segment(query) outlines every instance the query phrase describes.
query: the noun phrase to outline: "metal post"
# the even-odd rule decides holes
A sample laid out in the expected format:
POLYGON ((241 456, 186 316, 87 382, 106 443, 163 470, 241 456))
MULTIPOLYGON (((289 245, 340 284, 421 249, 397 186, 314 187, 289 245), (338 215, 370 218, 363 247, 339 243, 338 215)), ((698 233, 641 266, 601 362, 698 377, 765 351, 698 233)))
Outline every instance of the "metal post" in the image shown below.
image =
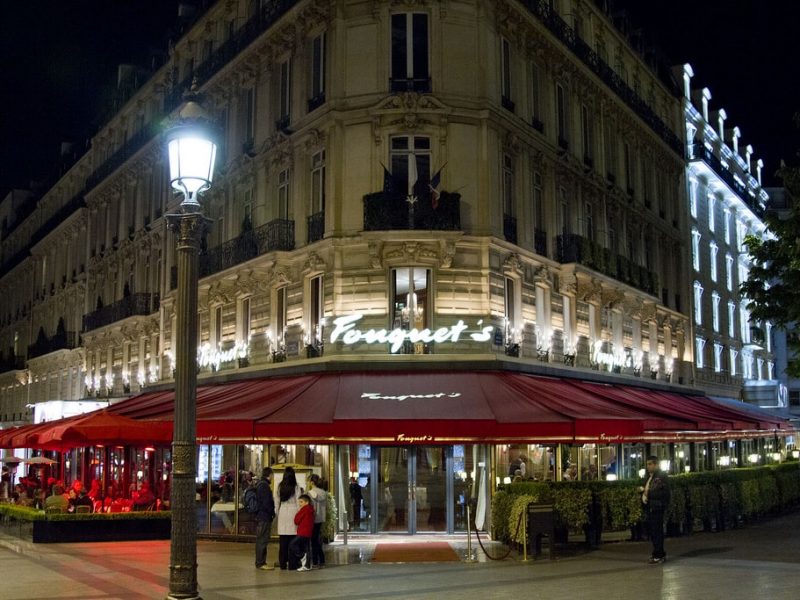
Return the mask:
POLYGON ((523 524, 523 557, 522 562, 528 562, 527 551, 528 532, 527 531, 528 510, 526 506, 522 516, 523 524))
POLYGON ((196 454, 197 318, 198 272, 198 258, 201 242, 207 228, 207 221, 199 211, 184 209, 183 213, 167 215, 169 226, 177 235, 177 273, 175 375, 175 407, 172 453, 171 531, 169 587, 168 600, 200 599, 197 582, 197 558, 196 535, 197 522, 195 498, 196 454))
POLYGON ((464 562, 472 563, 476 562, 472 549, 471 536, 471 524, 470 503, 468 498, 466 503, 467 521, 467 556, 464 562))

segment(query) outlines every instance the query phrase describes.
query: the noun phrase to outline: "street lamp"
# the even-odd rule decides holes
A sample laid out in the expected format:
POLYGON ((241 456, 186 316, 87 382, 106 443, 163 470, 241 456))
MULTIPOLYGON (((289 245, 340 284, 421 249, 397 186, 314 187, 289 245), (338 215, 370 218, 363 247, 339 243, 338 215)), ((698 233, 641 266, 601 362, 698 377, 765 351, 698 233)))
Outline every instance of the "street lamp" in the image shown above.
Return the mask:
POLYGON ((198 258, 201 242, 207 228, 207 220, 202 214, 197 196, 211 186, 217 147, 210 117, 200 105, 195 81, 184 97, 185 102, 175 121, 165 134, 172 188, 184 194, 178 213, 167 215, 168 226, 177 236, 176 346, 173 350, 175 358, 175 407, 172 451, 171 536, 169 590, 168 599, 199 599, 197 580, 196 515, 195 492, 196 450, 197 325, 198 258))

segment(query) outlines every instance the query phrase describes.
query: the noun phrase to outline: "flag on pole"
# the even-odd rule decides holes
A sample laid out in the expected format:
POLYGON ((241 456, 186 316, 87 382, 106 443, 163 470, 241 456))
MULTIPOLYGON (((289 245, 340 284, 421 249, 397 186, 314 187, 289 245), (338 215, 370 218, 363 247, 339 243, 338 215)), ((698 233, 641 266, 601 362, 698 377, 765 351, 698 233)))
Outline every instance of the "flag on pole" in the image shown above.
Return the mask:
POLYGON ((441 194, 438 189, 440 185, 441 181, 441 173, 444 167, 444 166, 438 170, 430 180, 429 186, 431 194, 431 206, 435 211, 438 207, 439 199, 441 194))
POLYGON ((384 173, 383 190, 384 199, 392 196, 398 193, 398 187, 393 176, 381 162, 383 169, 384 173))
POLYGON ((415 153, 414 154, 409 155, 409 174, 408 181, 412 182, 408 190, 408 197, 414 197, 415 187, 418 180, 417 161, 415 153))

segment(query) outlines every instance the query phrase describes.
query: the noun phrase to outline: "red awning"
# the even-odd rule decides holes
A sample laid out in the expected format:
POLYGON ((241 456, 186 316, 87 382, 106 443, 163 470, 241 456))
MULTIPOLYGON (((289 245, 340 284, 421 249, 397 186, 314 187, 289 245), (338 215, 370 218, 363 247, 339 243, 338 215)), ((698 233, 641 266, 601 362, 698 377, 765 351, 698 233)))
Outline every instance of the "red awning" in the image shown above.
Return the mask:
MULTIPOLYGON (((198 439, 211 442, 283 441, 310 442, 429 443, 539 441, 544 442, 705 440, 770 435, 789 426, 782 419, 716 404, 704 397, 619 385, 610 385, 505 372, 371 372, 367 373, 330 373, 256 379, 198 387, 197 399, 198 439)), ((111 407, 107 410, 137 419, 173 420, 174 391, 147 393, 111 407)))

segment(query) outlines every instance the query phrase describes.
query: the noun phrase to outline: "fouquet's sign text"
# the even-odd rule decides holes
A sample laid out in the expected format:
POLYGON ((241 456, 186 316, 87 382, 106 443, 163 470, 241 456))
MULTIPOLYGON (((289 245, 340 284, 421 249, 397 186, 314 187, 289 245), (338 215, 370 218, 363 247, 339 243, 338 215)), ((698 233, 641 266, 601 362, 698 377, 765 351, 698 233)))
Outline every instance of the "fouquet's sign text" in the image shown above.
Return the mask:
POLYGON ((411 393, 395 395, 388 395, 372 392, 364 392, 361 396, 362 399, 381 400, 395 400, 399 402, 410 399, 426 399, 449 398, 457 398, 461 396, 461 392, 442 393, 444 392, 421 394, 411 394, 411 393))
POLYGON ((413 343, 453 343, 458 342, 462 334, 467 332, 469 338, 476 342, 485 342, 490 340, 494 327, 490 325, 481 327, 482 321, 478 321, 479 330, 474 332, 468 332, 468 327, 462 319, 453 325, 432 330, 427 328, 420 330, 415 328, 408 330, 397 328, 392 330, 382 329, 371 329, 364 331, 356 328, 356 323, 364 317, 360 313, 338 317, 333 320, 333 328, 330 335, 330 343, 334 343, 340 339, 345 345, 385 343, 391 344, 390 351, 394 353, 401 349, 405 341, 413 343))

